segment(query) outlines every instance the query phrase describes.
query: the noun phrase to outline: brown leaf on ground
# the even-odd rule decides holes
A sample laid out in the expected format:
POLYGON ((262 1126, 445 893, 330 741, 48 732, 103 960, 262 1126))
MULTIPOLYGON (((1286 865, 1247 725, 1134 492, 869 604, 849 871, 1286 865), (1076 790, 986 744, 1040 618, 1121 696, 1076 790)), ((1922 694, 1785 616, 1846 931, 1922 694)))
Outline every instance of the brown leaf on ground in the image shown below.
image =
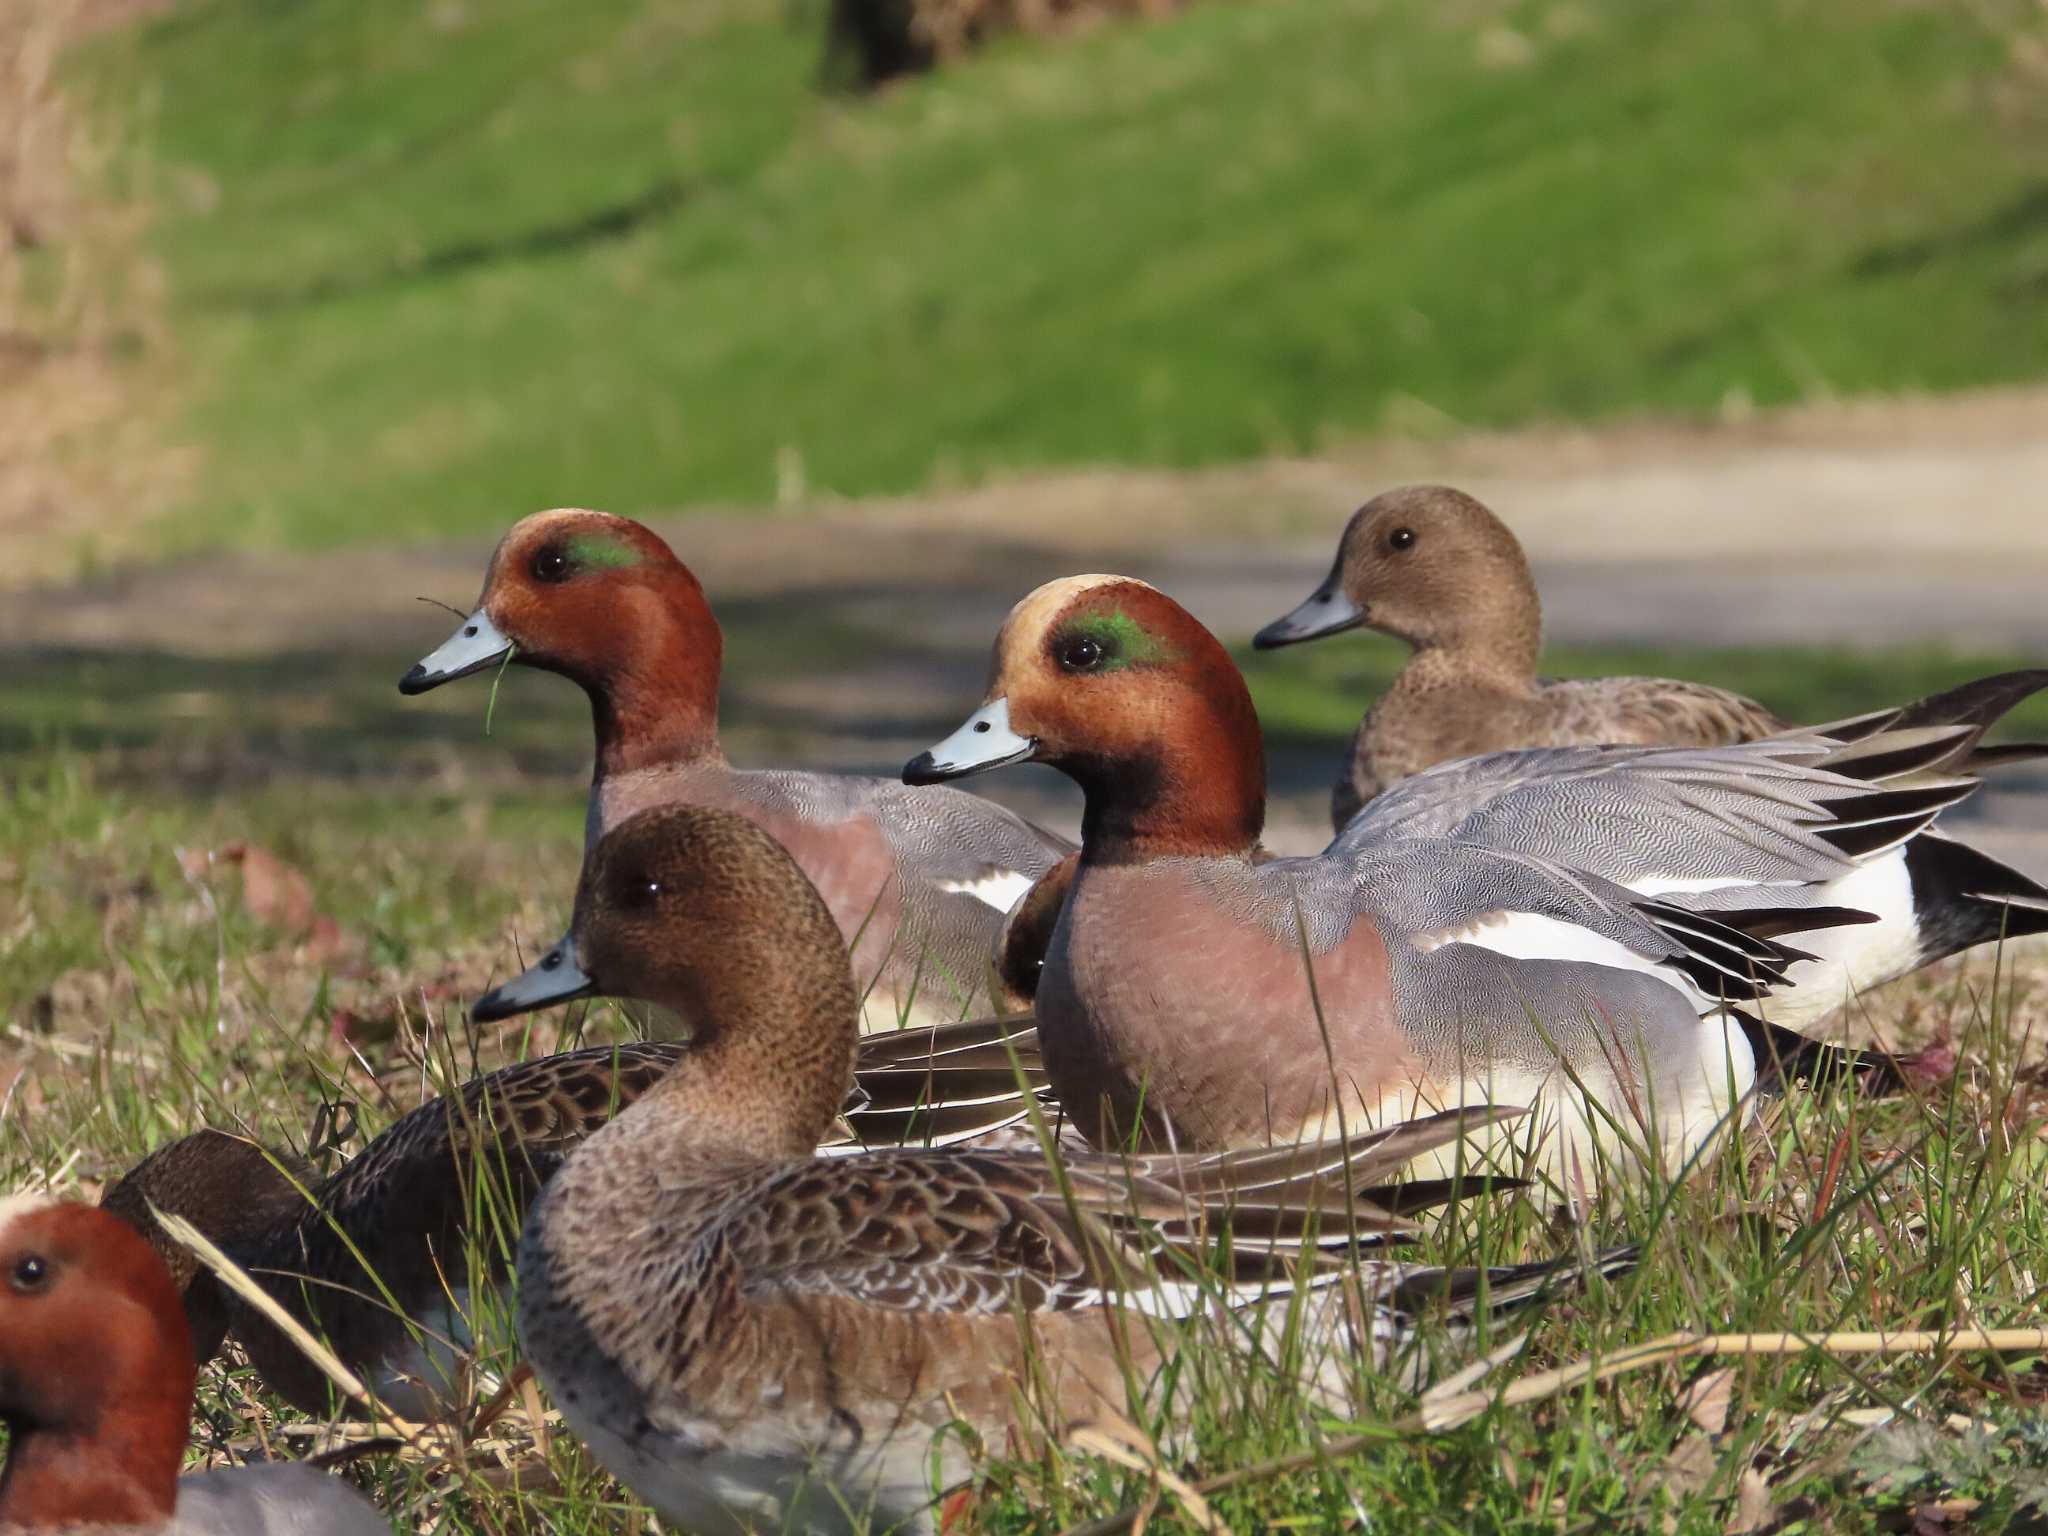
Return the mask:
POLYGON ((1766 1529, 1774 1522, 1777 1512, 1770 1488, 1761 1473, 1751 1466, 1743 1470, 1737 1482, 1735 1505, 1724 1527, 1725 1536, 1744 1536, 1766 1529))
POLYGON ((359 946, 334 920, 319 911, 312 883, 300 870, 259 845, 236 838, 211 851, 179 850, 178 858, 190 878, 203 880, 209 866, 218 862, 240 869, 243 905, 251 917, 297 940, 305 957, 321 964, 354 954, 359 946))
POLYGON ((1911 1530, 1914 1536, 1946 1536, 1957 1527, 1967 1525, 1980 1506, 1980 1501, 1973 1498, 1960 1497, 1918 1505, 1914 1510, 1911 1530))
POLYGON ((1734 1372, 1733 1368, 1721 1368, 1709 1371, 1695 1378, 1680 1395, 1679 1404, 1693 1424, 1709 1435, 1718 1435, 1726 1428, 1734 1372))
POLYGON ((1676 1512, 1705 1491, 1712 1479, 1716 1463, 1716 1453, 1711 1439, 1702 1433, 1687 1436, 1676 1446, 1653 1475, 1656 1484, 1668 1494, 1671 1503, 1660 1512, 1660 1526, 1665 1531, 1674 1531, 1677 1525, 1676 1512))
POLYGON ((451 968, 432 980, 366 995, 359 1002, 336 1007, 329 1016, 331 1034, 337 1042, 358 1047, 386 1043, 395 1038, 408 1016, 424 1016, 483 989, 466 987, 458 973, 451 968))

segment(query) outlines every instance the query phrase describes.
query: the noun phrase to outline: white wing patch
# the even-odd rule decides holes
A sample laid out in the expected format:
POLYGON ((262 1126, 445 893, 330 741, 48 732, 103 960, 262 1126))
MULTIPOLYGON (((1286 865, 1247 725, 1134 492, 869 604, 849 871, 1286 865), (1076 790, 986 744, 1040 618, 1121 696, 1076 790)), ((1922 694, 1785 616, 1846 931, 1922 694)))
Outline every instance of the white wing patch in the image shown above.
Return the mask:
POLYGON ((969 879, 937 879, 933 883, 946 893, 967 895, 1006 915, 1036 883, 1035 878, 1024 873, 987 865, 981 874, 969 879))
POLYGON ((1640 954, 1626 945, 1576 923, 1538 913, 1501 908, 1460 926, 1411 935, 1410 942, 1426 953, 1449 944, 1462 943, 1515 959, 1560 961, 1595 964, 1653 975, 1679 990, 1702 1014, 1716 1006, 1683 972, 1640 954))
POLYGON ((1741 887, 1764 889, 1773 886, 1796 886, 1805 884, 1801 881, 1759 882, 1733 876, 1705 877, 1685 877, 1649 875, 1626 882, 1626 888, 1638 895, 1657 898, 1708 893, 1741 887))
POLYGON ((1579 924, 1538 913, 1499 908, 1458 926, 1413 934, 1410 941, 1425 954, 1453 943, 1467 944, 1512 958, 1582 961, 1638 970, 1657 969, 1653 964, 1626 946, 1579 924))

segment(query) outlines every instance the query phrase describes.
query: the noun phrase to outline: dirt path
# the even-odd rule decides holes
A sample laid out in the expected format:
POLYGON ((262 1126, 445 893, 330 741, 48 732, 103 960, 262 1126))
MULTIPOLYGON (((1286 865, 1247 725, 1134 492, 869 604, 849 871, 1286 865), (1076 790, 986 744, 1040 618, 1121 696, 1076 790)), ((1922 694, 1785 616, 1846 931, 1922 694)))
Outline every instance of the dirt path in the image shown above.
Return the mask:
MULTIPOLYGON (((1546 592, 1551 636, 1569 642, 1633 639, 1711 645, 1789 641, 1891 643, 1919 638, 1987 648, 2048 649, 2048 388, 1949 398, 1804 408, 1718 428, 1647 426, 1356 445, 1322 457, 1191 472, 1101 470, 1035 477, 964 492, 834 503, 772 513, 715 510, 660 522, 715 591, 745 597, 832 590, 1004 600, 1041 575, 1097 563, 1162 579, 1224 630, 1248 630, 1319 572, 1346 512, 1377 487, 1426 477, 1461 484, 1502 510, 1529 548, 1546 592)), ((490 538, 439 546, 353 549, 310 556, 223 554, 13 595, 0 609, 0 647, 57 641, 246 655, 282 644, 376 634, 409 617, 415 592, 468 600, 490 538)))
MULTIPOLYGON (((1408 478, 1443 478, 1471 488, 1505 513, 1532 550, 1554 640, 1717 646, 1804 643, 1894 645, 1922 641, 2048 657, 2048 389, 1947 400, 1808 409, 1714 430, 1640 426, 1599 433, 1531 433, 1347 449, 1323 458, 1181 474, 1100 471, 1046 477, 967 492, 760 513, 720 512, 657 520, 715 595, 739 655, 799 621, 875 639, 827 671, 797 660, 757 670, 745 686, 799 733, 776 736, 777 752, 878 770, 900 760, 979 691, 992 629, 1014 599, 1038 581, 1079 569, 1119 569, 1158 582, 1227 636, 1240 637, 1295 602, 1321 576, 1345 513, 1370 491, 1408 478)), ((228 553, 119 572, 83 586, 35 589, 0 600, 0 666, 52 650, 238 660, 313 653, 380 675, 439 639, 447 620, 415 599, 473 602, 490 538, 437 546, 353 549, 311 556, 228 553)), ((2013 856, 2048 874, 2048 784, 2016 778, 1981 803, 1985 833, 2013 856)), ((1319 769, 1309 764, 1276 805, 1277 842, 1304 847, 1319 837, 1319 769)), ((1040 814, 1071 822, 1074 806, 1047 778, 1010 791, 1040 814)))

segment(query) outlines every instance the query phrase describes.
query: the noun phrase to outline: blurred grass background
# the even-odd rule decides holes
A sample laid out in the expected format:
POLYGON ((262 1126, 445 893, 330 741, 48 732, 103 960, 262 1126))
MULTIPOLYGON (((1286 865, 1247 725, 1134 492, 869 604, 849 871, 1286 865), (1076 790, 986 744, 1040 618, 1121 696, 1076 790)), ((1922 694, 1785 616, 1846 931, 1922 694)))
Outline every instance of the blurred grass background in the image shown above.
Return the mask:
POLYGON ((1193 5, 1164 25, 1108 24, 1059 42, 1012 39, 871 96, 824 88, 822 0, 183 0, 162 18, 105 36, 77 62, 79 85, 105 110, 139 114, 185 396, 176 430, 206 457, 164 540, 302 546, 496 529, 516 510, 569 501, 624 511, 904 491, 1056 464, 1198 464, 1304 451, 1355 435, 1665 412, 1699 416, 1833 394, 1947 389, 2035 377, 2048 359, 2048 17, 2024 1, 1756 0, 1736 7, 1607 0, 1277 0, 1193 5))

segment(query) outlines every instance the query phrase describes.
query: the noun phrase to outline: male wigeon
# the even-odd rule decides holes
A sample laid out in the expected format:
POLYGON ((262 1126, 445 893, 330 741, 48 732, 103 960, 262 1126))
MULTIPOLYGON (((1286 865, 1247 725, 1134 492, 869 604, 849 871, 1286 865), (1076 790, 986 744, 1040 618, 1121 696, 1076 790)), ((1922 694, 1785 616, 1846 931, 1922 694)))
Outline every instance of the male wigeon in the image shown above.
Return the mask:
POLYGON ((1517 748, 1578 745, 1712 746, 1750 740, 1786 729, 1786 723, 1750 698, 1682 680, 1636 677, 1560 680, 1537 676, 1542 620, 1538 594, 1519 541, 1483 503, 1448 486, 1418 485, 1383 492, 1354 513, 1344 530, 1330 574, 1306 601, 1256 634, 1254 646, 1270 649, 1366 626, 1406 641, 1413 652, 1389 689, 1365 714, 1355 734, 1347 767, 1332 789, 1332 820, 1340 831, 1368 801, 1392 784, 1440 761, 1517 748))
MULTIPOLYGON (((330 1177, 227 1131, 204 1129, 158 1149, 110 1187, 101 1202, 151 1239, 181 1287, 197 1359, 212 1360, 230 1328, 269 1387, 307 1413, 325 1412, 332 1396, 327 1379, 263 1314, 227 1292, 156 1224, 150 1205, 190 1219, 370 1384, 387 1410, 419 1420, 459 1405, 470 1346, 470 1258, 493 1265, 535 1193, 576 1146, 640 1098, 688 1053, 684 1043, 589 1047, 511 1066, 470 1080, 454 1099, 434 1099, 403 1116, 330 1177), (490 1231, 475 1233, 480 1211, 490 1231)), ((858 1051, 852 1087, 821 1150, 855 1151, 871 1145, 946 1144, 998 1132, 1027 1118, 1026 1098, 1042 1085, 1033 1029, 1015 1019, 975 1021, 869 1036, 858 1051)), ((566 950, 559 945, 528 974, 553 982, 566 950)))
POLYGON ((961 1018, 984 993, 1004 912, 1072 846, 984 799, 952 790, 911 789, 883 778, 788 770, 737 769, 727 762, 717 736, 722 634, 700 584, 661 538, 638 522, 590 510, 553 510, 526 517, 505 534, 489 564, 479 605, 448 641, 409 671, 398 686, 411 695, 508 660, 557 672, 579 684, 591 699, 596 735, 596 763, 588 814, 586 849, 621 819, 647 806, 674 803, 716 805, 746 816, 778 838, 820 890, 854 951, 855 974, 874 985, 867 1008, 871 1023, 894 1025, 912 1007, 923 1017, 961 1018))
MULTIPOLYGON (((1222 646, 1171 598, 1134 579, 1090 575, 1051 582, 1019 602, 998 634, 987 698, 960 730, 905 768, 922 783, 1029 759, 1054 764, 1086 794, 1080 864, 1046 958, 1035 1006, 1043 1059, 1065 1112, 1099 1144, 1260 1145, 1468 1102, 1544 1103, 1544 1166, 1591 1177, 1594 1148, 1643 1137, 1676 1169, 1714 1133, 1757 1075, 1757 1009, 1776 1021, 1807 991, 1817 1018, 1843 997, 1997 930, 2040 921, 2010 897, 1979 903, 1971 886, 1897 890, 1894 874, 1936 813, 1975 787, 1967 766, 1985 720, 2013 701, 1994 679, 1958 724, 1860 722, 1855 742, 1808 735, 1715 749, 1574 749, 1504 754, 1430 771, 1382 797, 1319 857, 1256 862, 1266 785, 1258 722, 1242 678, 1222 646)), ((1975 854, 1929 871, 1989 865, 1975 854)))
POLYGON ((176 1287, 162 1261, 126 1222, 93 1207, 17 1196, 0 1205, 0 1414, 9 1432, 6 1465, 0 1473, 0 1531, 17 1532, 123 1531, 138 1536, 390 1536, 390 1526, 352 1488, 312 1467, 292 1463, 221 1469, 180 1478, 193 1406, 195 1367, 176 1287))
POLYGON ((748 820, 715 808, 674 806, 636 814, 609 832, 586 862, 576 904, 572 960, 532 974, 476 1005, 486 1019, 525 1010, 568 988, 697 1001, 698 1038, 676 1070, 574 1154, 531 1210, 519 1251, 519 1338, 564 1418, 607 1468, 684 1529, 930 1530, 935 1492, 969 1471, 967 1428, 992 1448, 1109 1408, 1130 1412, 1128 1390, 1164 1392, 1179 1324, 1230 1347, 1229 1307, 1308 1293, 1309 1364, 1343 1381, 1356 1353, 1384 1347, 1399 1321, 1376 1303, 1399 1285, 1431 1287, 1441 1275, 1357 1257, 1355 1245, 1403 1228, 1403 1190, 1377 1187, 1417 1151, 1456 1139, 1462 1122, 1451 1116, 1339 1143, 1222 1158, 1116 1158, 1082 1152, 1056 1169, 1041 1149, 902 1149, 819 1159, 814 1150, 839 1111, 856 1054, 857 994, 832 914, 781 847, 748 820), (1187 1265, 1228 1226, 1234 1274, 1206 1277, 1187 1265))

